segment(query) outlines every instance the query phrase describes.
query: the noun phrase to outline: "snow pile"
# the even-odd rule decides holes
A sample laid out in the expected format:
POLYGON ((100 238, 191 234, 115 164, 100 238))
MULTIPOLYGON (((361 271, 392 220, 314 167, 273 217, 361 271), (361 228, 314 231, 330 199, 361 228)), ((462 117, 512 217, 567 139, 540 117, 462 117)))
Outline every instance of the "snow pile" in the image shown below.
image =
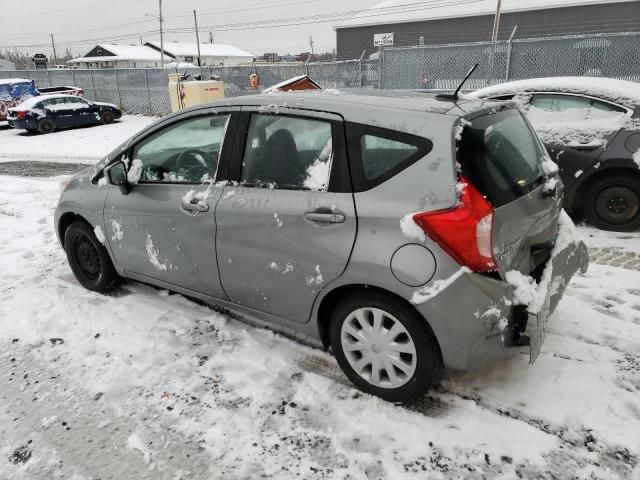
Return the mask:
POLYGON ((535 314, 539 313, 543 306, 549 289, 558 288, 552 284, 553 276, 553 264, 551 260, 571 244, 577 244, 576 232, 574 224, 566 212, 562 210, 558 219, 558 231, 555 243, 550 255, 550 259, 544 269, 540 282, 537 284, 533 278, 523 275, 521 272, 513 270, 506 272, 505 276, 505 280, 514 287, 514 301, 518 304, 527 306, 529 311, 535 314))
POLYGON ((111 224, 113 235, 111 238, 114 241, 118 241, 122 240, 124 235, 123 232, 121 224, 116 221, 117 220, 113 220, 112 219, 111 224))
POLYGON ((467 267, 462 267, 448 278, 437 280, 430 284, 414 292, 410 300, 412 304, 421 304, 433 298, 448 287, 465 273, 471 273, 471 270, 467 267))
POLYGON ((543 142, 554 145, 563 145, 571 147, 582 146, 591 146, 596 147, 605 145, 607 137, 623 128, 637 129, 636 122, 624 113, 591 109, 584 109, 574 108, 561 111, 548 111, 530 105, 526 116, 543 142))
POLYGON ((466 126, 471 126, 472 124, 471 122, 461 117, 454 127, 454 137, 456 141, 461 141, 463 131, 466 126))
POLYGON ((312 164, 307 167, 306 172, 306 176, 303 182, 304 187, 314 191, 326 191, 329 185, 331 166, 333 157, 332 142, 330 138, 321 151, 319 155, 312 164))
POLYGON ((96 225, 94 229, 94 233, 96 237, 101 244, 104 244, 106 240, 106 237, 100 225, 96 225))
MULTIPOLYGON (((182 202, 185 204, 192 204, 197 205, 203 208, 207 206, 207 201, 211 194, 211 189, 207 188, 205 191, 197 192, 192 189, 187 192, 182 198, 182 202)), ((230 193, 235 193, 234 191, 230 193)))
POLYGON ((412 241, 416 241, 422 243, 426 241, 426 235, 424 231, 415 222, 413 218, 418 212, 406 213, 401 219, 400 224, 401 230, 404 236, 408 239, 412 241))
POLYGON ((129 183, 133 184, 137 184, 141 177, 144 165, 143 165, 142 161, 138 159, 134 159, 132 162, 130 167, 127 173, 127 179, 129 183))
POLYGON ((316 265, 315 269, 316 275, 314 276, 309 276, 306 278, 306 282, 307 286, 319 285, 323 283, 323 276, 321 272, 320 267, 319 265, 316 265))
POLYGON ((145 246, 148 258, 150 262, 157 270, 162 271, 167 271, 167 267, 166 263, 164 264, 160 263, 158 258, 159 252, 154 246, 153 241, 151 235, 147 234, 145 246))

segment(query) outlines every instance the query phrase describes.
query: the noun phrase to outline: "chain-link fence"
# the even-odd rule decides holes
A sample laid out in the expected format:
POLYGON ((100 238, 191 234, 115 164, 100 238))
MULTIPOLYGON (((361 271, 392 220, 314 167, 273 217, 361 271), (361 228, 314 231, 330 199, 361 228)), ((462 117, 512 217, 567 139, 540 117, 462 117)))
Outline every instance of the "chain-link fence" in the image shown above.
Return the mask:
POLYGON ((408 89, 425 89, 437 91, 454 90, 471 66, 478 63, 479 67, 465 86, 466 89, 475 89, 510 80, 554 76, 599 76, 640 82, 640 33, 623 33, 582 36, 549 37, 496 42, 406 47, 388 47, 382 51, 381 60, 382 64, 380 82, 381 88, 408 89))
MULTIPOLYGON (((141 69, 67 70, 44 70, 0 71, 0 78, 26 78, 33 79, 39 87, 74 85, 83 89, 87 98, 92 100, 112 103, 120 106, 125 112, 161 115, 171 112, 168 91, 168 75, 174 71, 156 68, 141 69)), ((265 88, 296 76, 308 74, 325 88, 373 88, 379 85, 378 62, 367 60, 345 61, 321 63, 300 63, 262 64, 228 67, 207 67, 186 69, 187 73, 194 75, 200 74, 204 80, 217 75, 225 83, 225 97, 254 94, 265 88), (258 74, 261 84, 257 90, 250 87, 249 77, 254 72, 258 74)))
MULTIPOLYGON (((308 74, 324 88, 368 88, 423 89, 435 91, 450 91, 456 88, 471 66, 478 62, 479 67, 465 86, 466 90, 479 88, 513 79, 567 75, 601 76, 640 82, 640 33, 633 33, 554 37, 479 43, 386 48, 380 52, 379 60, 364 59, 334 62, 262 64, 228 67, 203 67, 188 70, 192 74, 201 74, 204 80, 216 74, 224 81, 226 97, 257 93, 265 88, 295 76, 308 74), (260 76, 260 88, 252 89, 249 84, 249 77, 254 71, 260 76)), ((0 71, 0 78, 31 78, 40 86, 74 85, 84 89, 86 98, 120 105, 126 112, 161 115, 169 112, 168 77, 169 69, 143 69, 65 70, 0 71)))

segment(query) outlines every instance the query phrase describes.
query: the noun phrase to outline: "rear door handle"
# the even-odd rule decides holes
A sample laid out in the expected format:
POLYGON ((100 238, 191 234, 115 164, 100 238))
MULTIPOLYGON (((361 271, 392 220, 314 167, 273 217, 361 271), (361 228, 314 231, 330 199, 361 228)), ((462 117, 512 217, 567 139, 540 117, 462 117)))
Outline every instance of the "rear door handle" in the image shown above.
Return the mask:
POLYGON ((346 219, 345 213, 338 211, 333 211, 328 208, 320 208, 313 211, 305 212, 304 217, 309 221, 320 224, 333 224, 344 223, 346 219))
POLYGON ((191 203, 183 201, 182 201, 181 205, 182 209, 189 211, 196 212, 205 212, 209 210, 209 207, 207 203, 199 202, 191 203))

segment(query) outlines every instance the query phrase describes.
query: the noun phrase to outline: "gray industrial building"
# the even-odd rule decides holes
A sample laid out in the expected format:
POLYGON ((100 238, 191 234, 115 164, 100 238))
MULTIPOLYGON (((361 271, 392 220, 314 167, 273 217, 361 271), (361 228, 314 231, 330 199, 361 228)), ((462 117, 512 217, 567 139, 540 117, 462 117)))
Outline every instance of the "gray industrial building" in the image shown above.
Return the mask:
MULTIPOLYGON (((406 0, 385 0, 335 27, 337 35, 337 55, 339 59, 359 58, 364 50, 368 56, 378 50, 373 37, 387 45, 401 46, 445 44, 487 41, 491 40, 497 0, 433 0, 429 2, 417 2, 406 0)), ((516 39, 551 36, 640 31, 640 0, 502 0, 498 40, 507 40, 517 25, 516 39)))

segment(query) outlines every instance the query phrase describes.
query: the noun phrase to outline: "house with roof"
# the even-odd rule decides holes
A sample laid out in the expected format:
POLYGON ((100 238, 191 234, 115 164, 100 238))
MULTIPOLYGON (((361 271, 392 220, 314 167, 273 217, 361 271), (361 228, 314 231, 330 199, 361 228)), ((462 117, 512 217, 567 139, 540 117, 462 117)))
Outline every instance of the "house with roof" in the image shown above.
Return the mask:
MULTIPOLYGON (((134 68, 161 67, 161 56, 159 51, 148 46, 144 45, 99 44, 94 47, 84 56, 67 61, 70 66, 77 66, 80 68, 98 69, 113 68, 134 68)), ((175 60, 170 54, 165 53, 165 63, 175 60)))
MULTIPOLYGON (((337 54, 339 59, 359 58, 364 50, 368 56, 378 50, 378 44, 400 46, 430 45, 487 41, 491 40, 497 0, 462 0, 445 2, 408 2, 404 0, 384 0, 336 26, 337 54)), ((634 0, 502 0, 498 40, 508 40, 517 24, 517 38, 531 38, 549 36, 640 31, 640 1, 634 0)))
POLYGON ((11 70, 15 70, 16 68, 15 64, 7 60, 0 58, 0 70, 4 70, 7 71, 11 70))
MULTIPOLYGON (((208 44, 200 43, 200 53, 201 65, 216 66, 232 66, 253 63, 254 55, 231 45, 221 44, 208 44)), ((191 63, 198 66, 198 47, 197 43, 183 42, 168 42, 164 41, 164 48, 165 54, 175 59, 176 62, 191 63)), ((160 42, 153 41, 151 42, 146 42, 145 46, 160 52, 160 42)))

